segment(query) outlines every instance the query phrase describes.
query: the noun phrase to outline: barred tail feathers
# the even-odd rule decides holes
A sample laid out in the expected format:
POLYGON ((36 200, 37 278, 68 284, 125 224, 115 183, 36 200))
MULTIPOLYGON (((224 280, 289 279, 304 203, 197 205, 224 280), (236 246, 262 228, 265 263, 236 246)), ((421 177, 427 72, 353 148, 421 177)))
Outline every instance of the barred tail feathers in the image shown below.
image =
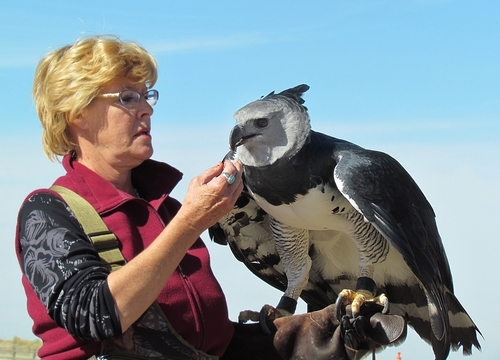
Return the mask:
POLYGON ((464 355, 468 355, 472 354, 472 346, 476 347, 478 350, 482 350, 476 334, 482 335, 480 331, 453 293, 448 290, 445 294, 445 298, 447 306, 451 330, 450 338, 452 350, 457 352, 461 345, 462 346, 464 355))

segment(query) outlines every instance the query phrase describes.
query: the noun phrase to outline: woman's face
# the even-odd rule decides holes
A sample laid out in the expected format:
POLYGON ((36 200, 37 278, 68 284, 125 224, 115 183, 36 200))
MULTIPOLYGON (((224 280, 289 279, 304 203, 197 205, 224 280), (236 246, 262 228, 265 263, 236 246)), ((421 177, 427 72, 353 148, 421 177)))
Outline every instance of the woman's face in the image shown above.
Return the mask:
MULTIPOLYGON (((98 161, 117 169, 130 170, 152 156, 153 152, 151 130, 151 116, 153 112, 152 106, 141 96, 140 101, 132 107, 123 105, 118 97, 107 98, 97 96, 82 112, 76 122, 80 139, 79 144, 82 159, 85 163, 98 161)), ((135 84, 126 79, 117 79, 103 87, 100 94, 120 93, 125 90, 133 90, 143 95, 147 90, 146 85, 135 84)))

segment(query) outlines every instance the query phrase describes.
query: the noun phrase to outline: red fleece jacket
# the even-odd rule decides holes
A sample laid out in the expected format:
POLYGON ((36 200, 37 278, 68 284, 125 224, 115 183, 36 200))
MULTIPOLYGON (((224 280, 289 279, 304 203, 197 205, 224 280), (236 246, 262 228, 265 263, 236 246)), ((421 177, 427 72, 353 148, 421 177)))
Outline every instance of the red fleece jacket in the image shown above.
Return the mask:
MULTIPOLYGON (((55 181, 55 184, 67 187, 86 199, 95 208, 111 231, 115 233, 120 242, 123 255, 129 261, 151 244, 178 210, 181 205, 168 195, 182 177, 181 173, 169 165, 151 160, 146 161, 132 171, 132 181, 142 198, 135 198, 117 189, 104 179, 81 164, 65 155, 63 165, 67 173, 55 181)), ((228 317, 227 305, 224 294, 211 269, 208 251, 201 239, 198 239, 182 260, 178 269, 170 278, 157 299, 162 309, 176 331, 187 341, 198 349, 210 354, 221 356, 230 342, 234 329, 228 317)), ((76 339, 61 328, 49 317, 43 304, 36 295, 27 279, 23 275, 23 283, 27 297, 28 311, 34 322, 33 332, 44 341, 39 353, 40 358, 61 358, 60 354, 64 354, 64 358, 87 358, 100 352, 101 343, 76 339)), ((16 246, 18 257, 20 252, 19 238, 16 238, 16 246)))

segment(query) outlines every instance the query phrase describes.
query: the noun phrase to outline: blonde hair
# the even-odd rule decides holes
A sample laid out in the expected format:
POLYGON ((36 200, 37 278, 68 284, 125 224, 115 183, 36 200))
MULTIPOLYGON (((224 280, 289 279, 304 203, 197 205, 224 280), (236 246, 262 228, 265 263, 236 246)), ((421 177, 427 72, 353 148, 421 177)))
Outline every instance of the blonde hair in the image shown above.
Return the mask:
POLYGON ((104 85, 117 78, 125 78, 135 83, 145 84, 149 89, 155 84, 158 76, 156 60, 145 49, 133 42, 126 42, 112 36, 94 36, 76 41, 73 45, 68 45, 51 52, 41 59, 35 72, 33 88, 33 96, 37 112, 43 127, 42 142, 44 151, 48 158, 53 161, 58 156, 62 156, 75 149, 76 145, 69 136, 68 126, 75 117, 97 96, 104 85))

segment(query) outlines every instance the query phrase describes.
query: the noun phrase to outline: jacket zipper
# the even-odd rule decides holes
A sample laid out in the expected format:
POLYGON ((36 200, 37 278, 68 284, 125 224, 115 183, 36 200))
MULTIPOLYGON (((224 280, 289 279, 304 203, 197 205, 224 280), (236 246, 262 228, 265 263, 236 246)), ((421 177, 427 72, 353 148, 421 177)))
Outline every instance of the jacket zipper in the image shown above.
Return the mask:
MULTIPOLYGON (((188 291, 186 295, 192 299, 188 299, 192 305, 192 309, 195 320, 199 325, 200 329, 198 339, 198 343, 196 347, 199 349, 205 341, 203 321, 202 313, 198 303, 196 299, 195 293, 187 276, 183 271, 180 264, 176 267, 183 280, 188 291)), ((166 227, 166 224, 155 209, 153 209, 157 217, 164 228, 166 227)), ((152 206, 149 204, 148 202, 148 206, 152 206)))
POLYGON ((194 296, 194 292, 190 282, 186 275, 184 273, 180 264, 178 266, 178 271, 185 283, 189 293, 188 296, 190 296, 193 303, 193 314, 195 318, 195 322, 199 324, 200 329, 198 338, 199 338, 196 348, 200 348, 204 342, 204 331, 203 320, 201 315, 201 311, 196 300, 196 296, 194 296))

